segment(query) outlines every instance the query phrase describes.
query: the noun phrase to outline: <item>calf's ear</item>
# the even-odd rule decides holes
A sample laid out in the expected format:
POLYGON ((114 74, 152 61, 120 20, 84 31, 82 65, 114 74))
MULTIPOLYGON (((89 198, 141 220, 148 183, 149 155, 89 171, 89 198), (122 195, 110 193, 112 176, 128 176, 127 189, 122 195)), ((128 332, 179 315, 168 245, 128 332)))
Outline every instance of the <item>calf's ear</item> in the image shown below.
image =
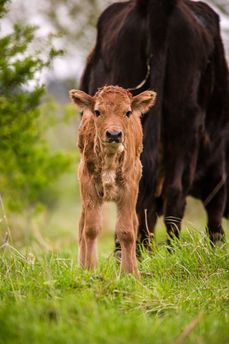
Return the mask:
POLYGON ((88 109, 92 111, 93 111, 94 105, 94 98, 86 93, 80 90, 77 90, 73 89, 69 91, 69 93, 70 97, 79 108, 83 110, 88 109))
POLYGON ((155 103, 156 99, 156 92, 152 91, 145 91, 133 97, 132 104, 132 110, 135 111, 136 111, 142 114, 146 113, 155 103))

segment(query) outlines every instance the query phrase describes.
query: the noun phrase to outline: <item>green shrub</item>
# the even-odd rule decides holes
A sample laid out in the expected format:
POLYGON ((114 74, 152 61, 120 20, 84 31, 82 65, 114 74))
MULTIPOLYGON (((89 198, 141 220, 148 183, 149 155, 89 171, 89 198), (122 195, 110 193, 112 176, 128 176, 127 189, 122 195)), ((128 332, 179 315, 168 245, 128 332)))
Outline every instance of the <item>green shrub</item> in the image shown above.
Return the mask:
MULTIPOLYGON (((53 153, 50 149, 47 142, 44 137, 44 134, 48 124, 53 123, 49 118, 53 115, 42 111, 41 103, 44 99, 45 89, 43 85, 40 85, 38 78, 42 71, 50 66, 51 62, 59 52, 49 46, 46 58, 43 51, 34 51, 34 39, 37 28, 20 24, 15 24, 12 29, 12 32, 6 35, 0 35, 0 152, 0 191, 8 207, 14 210, 19 210, 27 208, 34 209, 39 205, 52 205, 55 200, 55 183, 57 179, 68 167, 70 163, 70 157, 60 152, 53 153)), ((0 1, 0 20, 4 17, 6 13, 7 0, 0 1)))

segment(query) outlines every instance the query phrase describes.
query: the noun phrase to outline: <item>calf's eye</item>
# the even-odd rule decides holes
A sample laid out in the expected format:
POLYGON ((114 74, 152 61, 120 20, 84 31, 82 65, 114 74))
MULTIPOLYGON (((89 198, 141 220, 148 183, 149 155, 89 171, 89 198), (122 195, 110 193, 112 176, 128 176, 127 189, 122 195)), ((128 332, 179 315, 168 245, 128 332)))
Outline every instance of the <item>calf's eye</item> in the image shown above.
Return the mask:
POLYGON ((127 111, 126 114, 127 118, 128 116, 129 118, 132 113, 132 111, 127 111))
POLYGON ((95 110, 94 112, 96 117, 99 117, 101 114, 99 110, 95 110))

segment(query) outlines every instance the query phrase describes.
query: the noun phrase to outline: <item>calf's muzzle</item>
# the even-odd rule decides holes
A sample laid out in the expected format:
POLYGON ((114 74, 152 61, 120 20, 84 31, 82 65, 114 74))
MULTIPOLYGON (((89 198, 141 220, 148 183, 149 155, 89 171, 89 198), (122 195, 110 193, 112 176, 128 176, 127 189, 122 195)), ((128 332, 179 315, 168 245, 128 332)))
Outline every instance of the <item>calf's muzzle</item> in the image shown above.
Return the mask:
POLYGON ((107 130, 106 133, 106 138, 109 143, 113 143, 113 142, 117 143, 121 143, 122 139, 122 132, 120 131, 111 131, 107 130))

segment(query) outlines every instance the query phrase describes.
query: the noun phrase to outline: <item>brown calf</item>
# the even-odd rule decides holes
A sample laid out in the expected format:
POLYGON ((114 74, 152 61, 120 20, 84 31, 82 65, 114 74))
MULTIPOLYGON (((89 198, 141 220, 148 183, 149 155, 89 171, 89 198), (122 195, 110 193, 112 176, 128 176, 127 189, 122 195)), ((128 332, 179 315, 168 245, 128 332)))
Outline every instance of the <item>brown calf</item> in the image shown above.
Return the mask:
POLYGON ((78 144, 81 154, 81 160, 79 170, 79 175, 82 203, 82 209, 79 227, 80 264, 90 270, 96 267, 96 239, 101 227, 101 209, 104 201, 114 201, 117 206, 117 215, 116 234, 121 246, 121 269, 126 272, 138 274, 135 249, 138 225, 138 221, 135 208, 137 200, 139 182, 142 172, 142 166, 140 160, 140 155, 142 151, 142 129, 140 119, 141 115, 149 110, 155 102, 156 93, 152 91, 146 91, 134 97, 126 90, 117 86, 105 86, 97 91, 94 97, 79 90, 70 90, 70 96, 83 112, 83 116, 79 130, 79 139, 78 144))

